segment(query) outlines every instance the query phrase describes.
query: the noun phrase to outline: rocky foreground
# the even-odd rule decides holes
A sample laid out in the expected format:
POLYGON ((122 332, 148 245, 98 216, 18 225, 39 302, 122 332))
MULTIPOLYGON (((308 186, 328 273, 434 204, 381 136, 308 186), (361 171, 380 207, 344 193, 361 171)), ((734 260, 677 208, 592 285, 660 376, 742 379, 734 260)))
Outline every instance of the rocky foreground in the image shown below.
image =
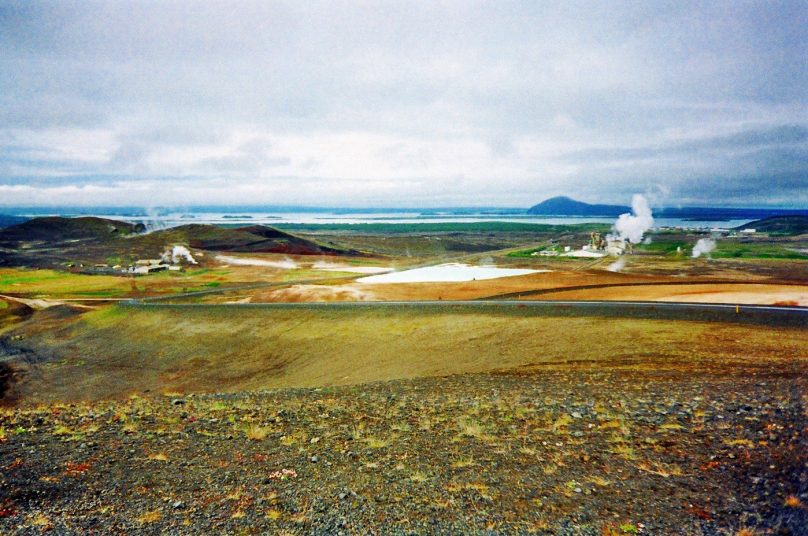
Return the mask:
POLYGON ((512 533, 611 535, 630 534, 808 534, 808 460, 805 371, 795 366, 792 370, 630 371, 474 375, 392 382, 341 388, 198 396, 172 394, 117 402, 4 410, 0 416, 0 533, 145 534, 489 534, 512 533))

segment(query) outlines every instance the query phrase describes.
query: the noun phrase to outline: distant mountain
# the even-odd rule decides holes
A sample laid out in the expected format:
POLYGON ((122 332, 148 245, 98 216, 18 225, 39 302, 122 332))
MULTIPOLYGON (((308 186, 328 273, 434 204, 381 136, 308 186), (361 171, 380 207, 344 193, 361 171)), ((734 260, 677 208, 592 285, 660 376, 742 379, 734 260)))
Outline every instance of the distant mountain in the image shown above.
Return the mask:
POLYGON ((548 199, 528 209, 528 214, 534 215, 557 216, 591 216, 616 217, 624 213, 631 212, 631 208, 626 206, 593 204, 577 201, 565 196, 561 196, 548 199))
POLYGON ((21 216, 17 216, 0 214, 0 228, 4 228, 22 223, 29 219, 21 216))
MULTIPOLYGON (((688 219, 706 221, 723 221, 733 219, 759 219, 774 216, 808 216, 808 210, 800 209, 702 207, 668 207, 653 209, 654 217, 688 219)), ((631 208, 627 206, 593 204, 577 201, 564 196, 548 199, 528 209, 527 213, 533 215, 549 216, 596 217, 616 217, 622 214, 631 212, 631 208)))
POLYGON ((764 232, 788 236, 804 234, 808 234, 808 216, 776 216, 754 221, 736 228, 738 230, 753 229, 759 232, 764 232))

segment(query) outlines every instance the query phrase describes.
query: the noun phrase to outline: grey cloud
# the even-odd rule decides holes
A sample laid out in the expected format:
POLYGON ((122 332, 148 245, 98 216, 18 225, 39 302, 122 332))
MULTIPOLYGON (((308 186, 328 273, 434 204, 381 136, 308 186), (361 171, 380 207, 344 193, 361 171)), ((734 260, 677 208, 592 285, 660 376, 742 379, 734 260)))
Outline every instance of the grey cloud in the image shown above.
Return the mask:
POLYGON ((219 174, 226 174, 239 177, 246 175, 253 175, 260 174, 272 168, 282 167, 291 163, 291 159, 287 157, 274 155, 269 144, 257 140, 241 144, 233 155, 221 157, 206 158, 201 163, 201 169, 219 174))
POLYGON ((570 161, 600 161, 657 159, 668 156, 678 156, 693 157, 700 152, 725 151, 731 152, 753 150, 763 147, 781 147, 808 143, 808 127, 797 125, 782 125, 767 129, 746 130, 725 135, 635 147, 623 148, 597 148, 569 153, 564 158, 570 161))
POLYGON ((749 202, 805 202, 793 184, 806 174, 805 146, 808 142, 808 7, 804 2, 744 1, 573 2, 426 3, 144 2, 2 2, 0 11, 0 184, 93 183, 125 188, 129 181, 159 180, 184 188, 188 178, 270 176, 274 170, 294 166, 305 187, 343 191, 342 200, 356 199, 351 171, 327 168, 330 154, 281 155, 261 142, 203 157, 190 169, 154 169, 150 163, 157 154, 226 146, 246 131, 265 139, 288 136, 300 141, 355 132, 381 141, 372 156, 387 163, 365 197, 389 201, 387 168, 395 170, 399 192, 445 204, 484 205, 494 201, 526 206, 551 194, 586 192, 604 202, 624 202, 627 194, 664 183, 679 198, 706 199, 727 184, 744 183, 733 191, 749 202), (71 136, 71 130, 105 130, 115 142, 105 160, 57 150, 53 136, 71 136), (449 163, 424 148, 443 141, 485 145, 484 172, 473 168, 464 153, 449 163), (517 149, 537 140, 560 149, 533 154, 517 149), (28 142, 9 141, 9 131, 29 130, 28 142), (472 188, 461 178, 490 173, 489 183, 476 178, 472 188))

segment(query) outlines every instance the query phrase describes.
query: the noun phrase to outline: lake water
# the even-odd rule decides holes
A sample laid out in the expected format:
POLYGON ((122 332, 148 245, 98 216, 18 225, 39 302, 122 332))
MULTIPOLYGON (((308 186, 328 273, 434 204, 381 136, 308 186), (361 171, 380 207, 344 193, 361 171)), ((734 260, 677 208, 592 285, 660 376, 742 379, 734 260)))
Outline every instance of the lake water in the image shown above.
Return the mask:
MULTIPOLYGON (((164 212, 148 215, 133 213, 127 214, 98 212, 90 215, 134 222, 144 222, 151 228, 163 228, 195 223, 200 224, 233 225, 244 226, 255 225, 300 224, 351 224, 374 223, 402 224, 439 223, 505 222, 558 225, 588 223, 613 223, 617 218, 581 217, 547 217, 508 213, 439 213, 411 211, 380 211, 339 212, 319 211, 305 212, 301 211, 227 212, 164 212)), ((655 218, 653 227, 679 227, 697 229, 730 229, 752 221, 751 219, 739 219, 720 221, 691 221, 678 218, 655 218)), ((46 214, 42 212, 25 214, 30 216, 46 214)), ((55 216, 61 212, 47 213, 55 216)))
POLYGON ((355 280, 360 283, 370 284, 393 283, 436 282, 462 282, 476 280, 483 280, 524 275, 543 272, 550 272, 548 270, 515 269, 490 266, 473 266, 456 263, 449 263, 441 265, 387 273, 362 278, 355 280))

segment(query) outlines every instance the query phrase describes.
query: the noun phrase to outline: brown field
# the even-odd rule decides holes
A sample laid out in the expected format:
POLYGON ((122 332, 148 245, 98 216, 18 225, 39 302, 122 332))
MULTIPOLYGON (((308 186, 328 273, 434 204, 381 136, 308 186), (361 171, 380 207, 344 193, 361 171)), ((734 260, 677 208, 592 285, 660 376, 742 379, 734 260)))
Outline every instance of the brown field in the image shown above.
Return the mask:
POLYGON ((9 396, 24 404, 118 398, 146 392, 229 392, 270 388, 331 386, 416 377, 513 370, 620 368, 708 370, 714 366, 754 367, 761 363, 803 367, 808 356, 803 331, 798 328, 755 329, 737 325, 628 319, 560 318, 474 312, 422 312, 415 310, 392 310, 381 315, 372 311, 279 310, 206 308, 144 309, 111 307, 74 316, 62 308, 47 309, 15 332, 20 339, 16 344, 30 352, 31 365, 19 367, 20 380, 9 396))

